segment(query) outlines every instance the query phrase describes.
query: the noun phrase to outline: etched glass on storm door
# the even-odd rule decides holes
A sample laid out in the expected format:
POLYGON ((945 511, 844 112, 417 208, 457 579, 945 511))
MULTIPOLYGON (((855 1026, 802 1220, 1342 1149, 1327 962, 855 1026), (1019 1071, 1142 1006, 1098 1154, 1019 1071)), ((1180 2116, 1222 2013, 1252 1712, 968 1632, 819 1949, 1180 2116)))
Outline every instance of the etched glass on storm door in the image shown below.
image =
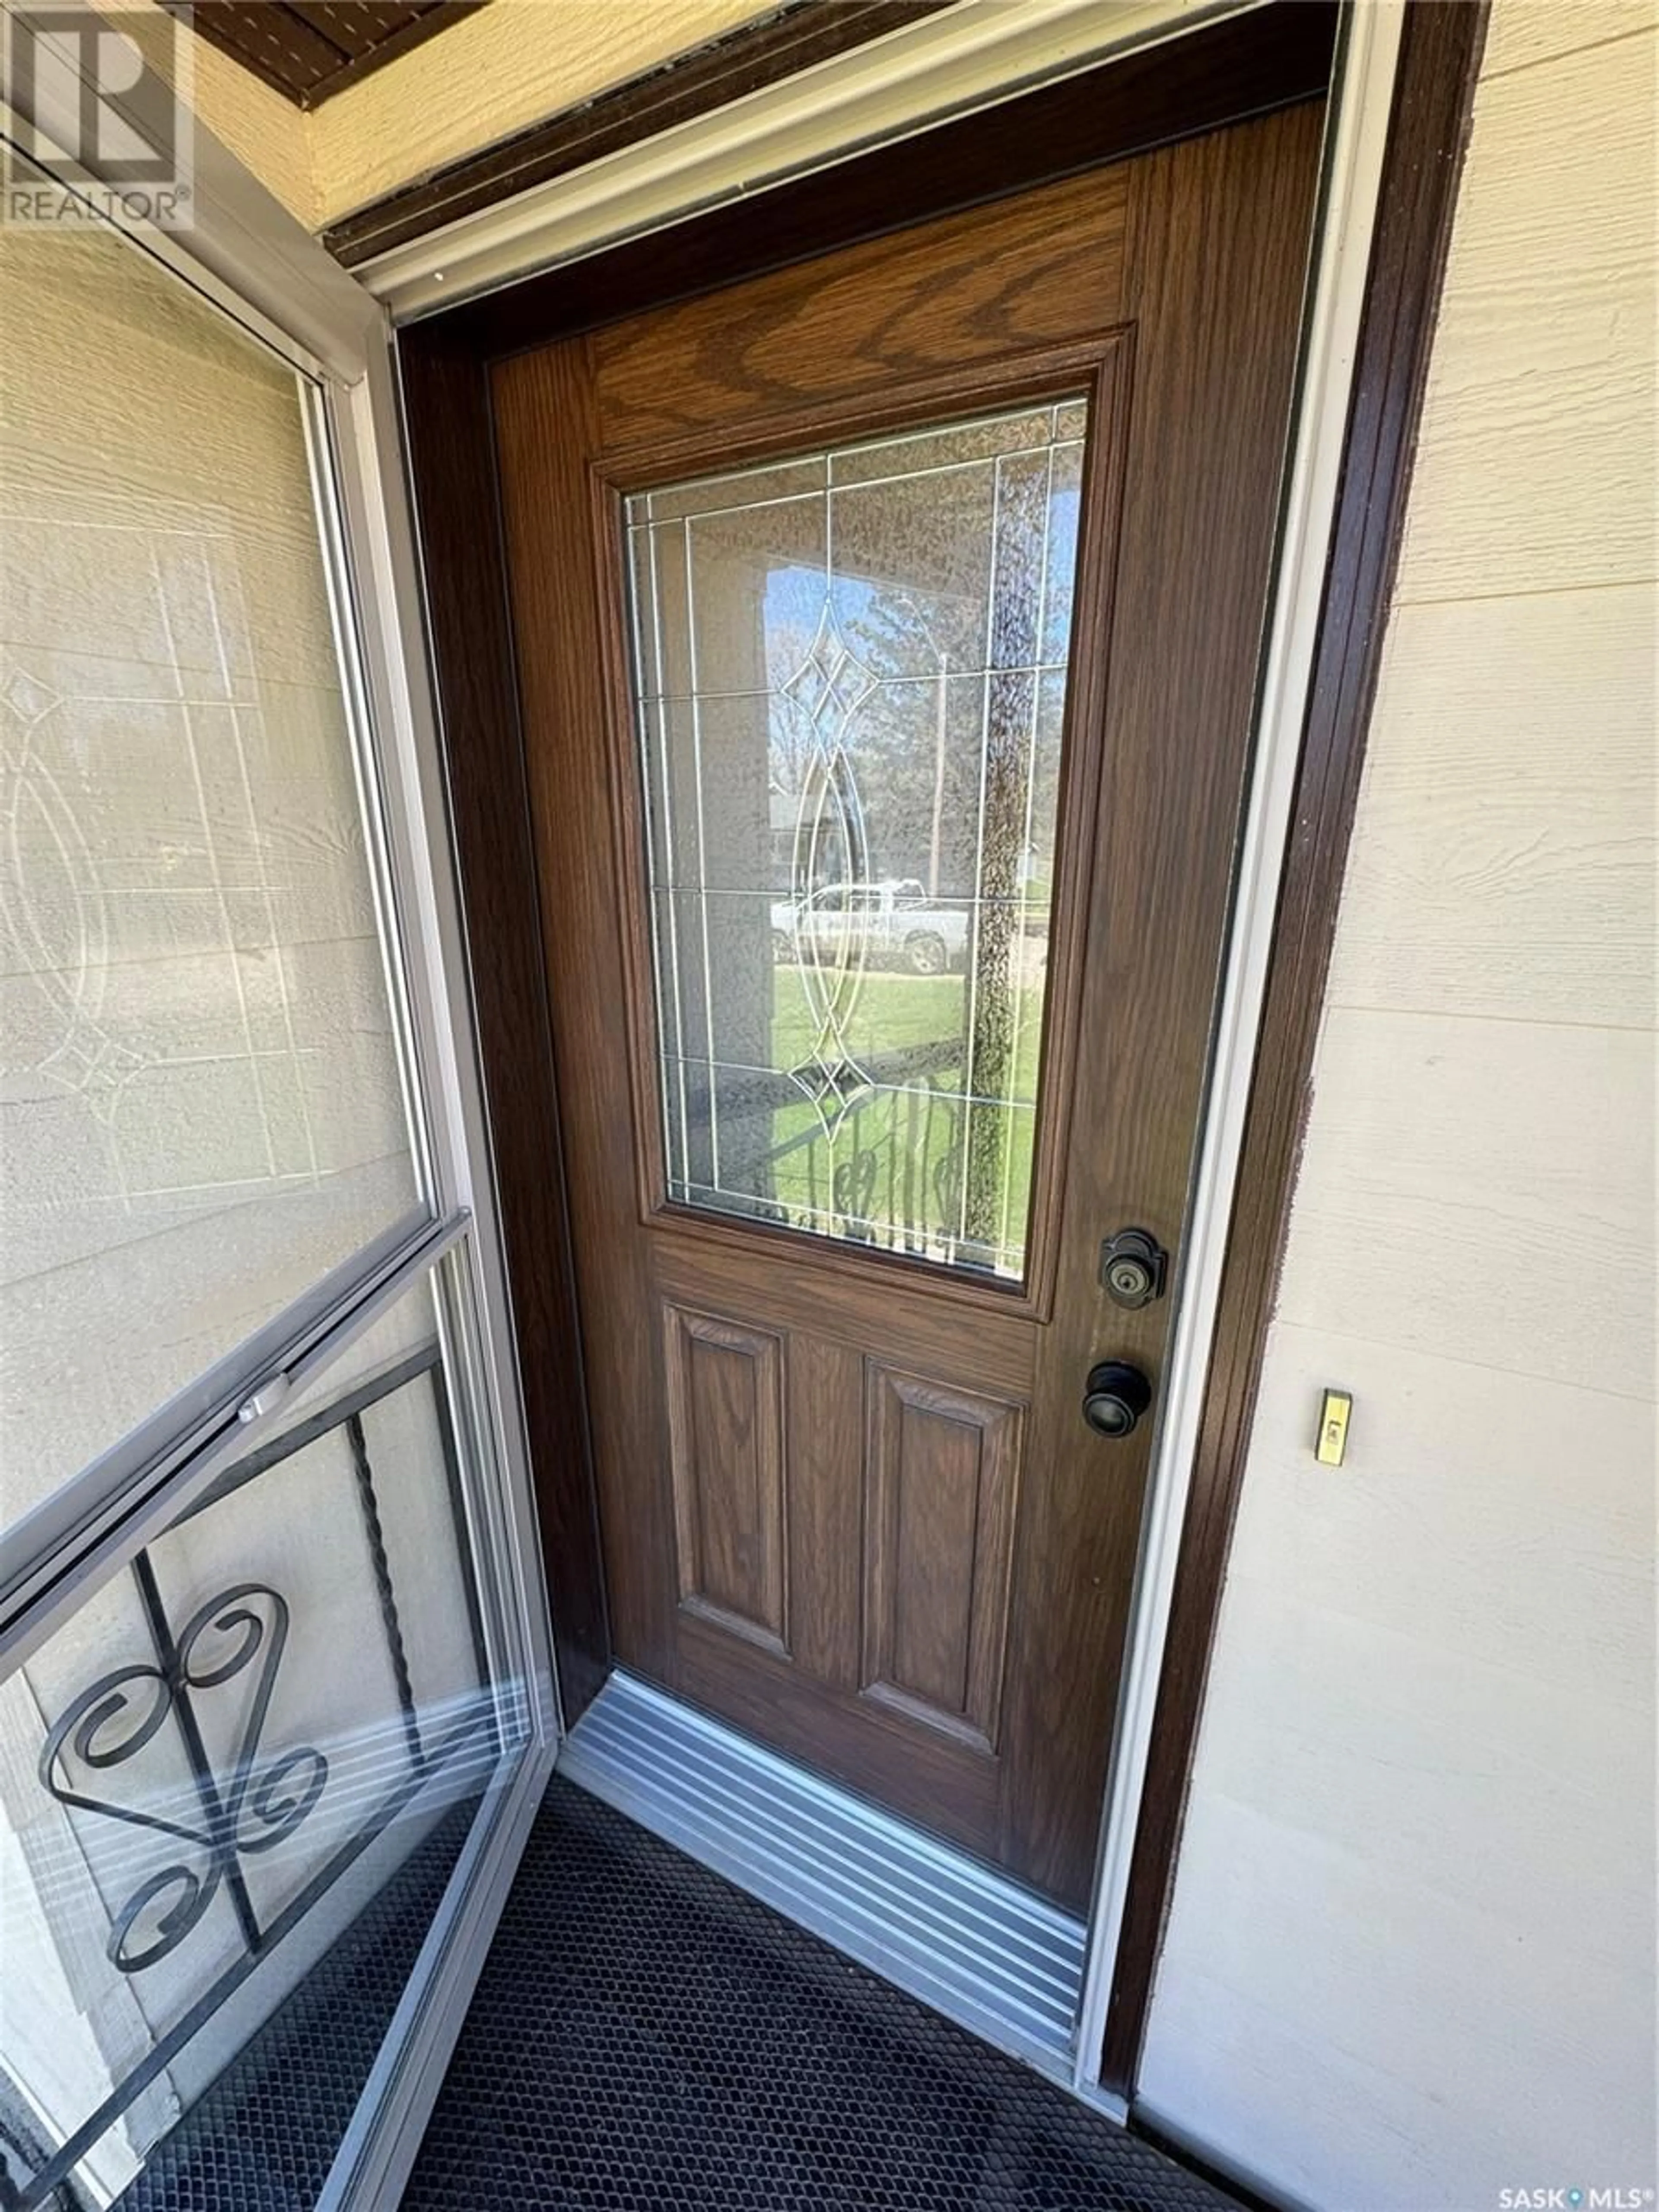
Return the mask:
POLYGON ((976 419, 634 495, 626 505, 667 1197, 674 1201, 1006 1277, 1023 1275, 1030 1206, 1065 699, 1086 410, 1076 400, 976 419))

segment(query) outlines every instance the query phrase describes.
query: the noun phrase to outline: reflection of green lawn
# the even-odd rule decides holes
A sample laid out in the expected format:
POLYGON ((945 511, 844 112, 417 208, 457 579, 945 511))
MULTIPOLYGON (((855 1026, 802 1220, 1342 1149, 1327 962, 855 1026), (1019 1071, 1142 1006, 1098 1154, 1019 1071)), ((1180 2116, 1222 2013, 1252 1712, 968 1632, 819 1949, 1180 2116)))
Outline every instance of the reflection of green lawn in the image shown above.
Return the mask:
MULTIPOLYGON (((922 1097, 879 1093, 852 1108, 831 1149, 810 1099, 778 1109, 772 1116, 773 1195, 787 1206, 869 1213, 884 1220, 955 1228, 955 1174, 946 1164, 959 1139, 959 1114, 922 1097), (855 1195, 835 1191, 834 1170, 850 1162, 864 1175, 864 1188, 855 1195)), ((878 1068, 893 1055, 915 1053, 921 1073, 896 1078, 915 1090, 958 1093, 963 1085, 966 979, 959 974, 930 978, 870 970, 862 979, 855 1004, 838 1043, 825 1043, 826 1058, 846 1056, 862 1068, 878 1068), (936 1056, 927 1047, 951 1047, 936 1056)), ((776 969, 772 1038, 775 1066, 793 1070, 811 1061, 817 1034, 799 969, 786 964, 776 969)), ((1008 1234, 1019 1242, 1032 1165, 1033 1115, 1024 1110, 1006 1117, 1006 1186, 1009 1192, 1008 1234)), ((1018 1099, 1035 1099, 1040 1040, 1041 987, 1028 991, 1016 1047, 1012 1091, 1018 1099)))
MULTIPOLYGON (((907 1048, 948 1040, 960 1046, 965 1023, 965 979, 960 975, 926 977, 872 971, 862 978, 851 1018, 844 1030, 844 1049, 860 1060, 907 1048)), ((787 965, 773 969, 775 983, 773 1043, 777 1066, 793 1066, 810 1054, 816 1033, 799 969, 787 965)))

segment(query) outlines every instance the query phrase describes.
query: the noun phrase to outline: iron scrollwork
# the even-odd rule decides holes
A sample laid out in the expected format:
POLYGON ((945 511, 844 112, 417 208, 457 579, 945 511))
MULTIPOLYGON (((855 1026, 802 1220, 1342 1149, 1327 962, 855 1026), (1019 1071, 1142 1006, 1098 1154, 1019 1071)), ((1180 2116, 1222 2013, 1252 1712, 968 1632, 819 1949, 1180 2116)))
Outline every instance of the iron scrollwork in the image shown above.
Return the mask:
POLYGON ((197 1610, 174 1642, 150 1607, 159 1657, 112 1670, 80 1694, 49 1731, 38 1763, 41 1784, 59 1803, 166 1835, 205 1856, 195 1865, 182 1858, 148 1878, 114 1917, 106 1948, 112 1964, 124 1974, 138 1973, 171 1954, 202 1919, 222 1884, 229 1890, 250 1948, 258 1949, 260 1936, 240 1869, 242 1857, 271 1850, 292 1836, 314 1808, 327 1780, 327 1760, 315 1747, 301 1747, 261 1763, 260 1744, 288 1633, 289 1607, 274 1588, 251 1581, 229 1587, 197 1610), (199 1826, 88 1793, 73 1783, 64 1751, 94 1775, 123 1766, 138 1756, 171 1719, 177 1725, 190 1761, 202 1819, 199 1826), (194 1696, 216 1691, 256 1667, 252 1698, 228 1777, 214 1775, 191 1708, 194 1696), (134 1942, 143 1923, 153 1931, 134 1942))

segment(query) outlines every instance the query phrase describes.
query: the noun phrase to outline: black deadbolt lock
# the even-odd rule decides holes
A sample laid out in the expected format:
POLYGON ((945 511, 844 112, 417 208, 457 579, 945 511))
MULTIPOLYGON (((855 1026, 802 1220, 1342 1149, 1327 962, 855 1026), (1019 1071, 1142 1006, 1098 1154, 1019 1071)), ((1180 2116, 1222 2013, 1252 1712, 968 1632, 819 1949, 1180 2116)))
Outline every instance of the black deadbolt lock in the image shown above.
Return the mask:
POLYGON ((1115 1233, 1103 1244, 1099 1279, 1111 1300, 1120 1307, 1135 1310, 1157 1300, 1164 1291, 1168 1264, 1168 1253, 1146 1230, 1128 1227, 1115 1233))

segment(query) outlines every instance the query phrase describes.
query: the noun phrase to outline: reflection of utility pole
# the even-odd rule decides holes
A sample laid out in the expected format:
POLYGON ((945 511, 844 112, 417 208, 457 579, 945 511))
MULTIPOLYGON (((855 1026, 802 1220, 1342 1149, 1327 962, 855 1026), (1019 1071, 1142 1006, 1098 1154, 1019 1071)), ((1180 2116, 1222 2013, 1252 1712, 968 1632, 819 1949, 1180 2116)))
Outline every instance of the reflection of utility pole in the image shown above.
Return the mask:
POLYGON ((939 677, 936 720, 934 775, 927 884, 928 898, 936 902, 939 897, 943 811, 945 783, 946 756, 948 655, 935 647, 939 664, 939 677))

